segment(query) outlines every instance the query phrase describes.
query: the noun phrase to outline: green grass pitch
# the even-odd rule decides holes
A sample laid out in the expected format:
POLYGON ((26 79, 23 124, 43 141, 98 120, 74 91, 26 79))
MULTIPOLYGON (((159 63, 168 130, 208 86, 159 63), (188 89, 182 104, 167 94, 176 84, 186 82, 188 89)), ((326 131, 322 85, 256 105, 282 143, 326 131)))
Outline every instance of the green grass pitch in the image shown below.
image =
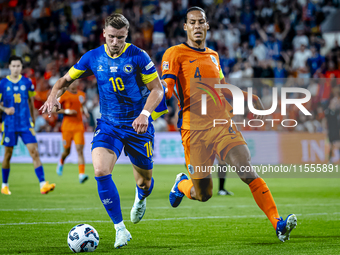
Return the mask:
POLYGON ((46 180, 56 183, 56 189, 47 195, 41 195, 32 164, 12 164, 9 182, 12 196, 0 195, 0 254, 72 254, 67 244, 67 234, 74 225, 85 222, 96 228, 101 238, 96 254, 307 254, 340 254, 340 179, 265 179, 276 201, 281 216, 285 218, 289 213, 296 213, 298 220, 297 228, 292 232, 290 241, 283 243, 278 240, 270 223, 256 204, 248 187, 237 178, 228 178, 225 186, 236 194, 231 197, 216 196, 218 180, 214 178, 214 195, 206 204, 184 198, 179 208, 171 208, 167 198, 177 173, 185 171, 183 165, 156 165, 154 169, 155 186, 153 192, 147 201, 147 209, 143 220, 137 224, 132 224, 129 219, 130 210, 134 200, 135 186, 131 165, 117 165, 114 170, 113 177, 120 194, 123 216, 125 223, 133 238, 125 248, 114 250, 115 230, 98 196, 92 165, 86 165, 86 171, 91 177, 85 184, 78 184, 78 165, 66 164, 64 168, 64 174, 61 178, 55 174, 55 164, 44 164, 46 180))

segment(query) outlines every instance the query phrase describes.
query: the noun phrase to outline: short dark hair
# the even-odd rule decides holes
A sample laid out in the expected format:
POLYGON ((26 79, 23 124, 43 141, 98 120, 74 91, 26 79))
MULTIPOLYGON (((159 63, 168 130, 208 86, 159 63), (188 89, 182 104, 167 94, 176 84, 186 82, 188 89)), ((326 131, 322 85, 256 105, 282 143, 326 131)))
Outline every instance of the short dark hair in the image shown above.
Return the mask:
POLYGON ((116 13, 112 13, 112 14, 108 16, 105 20, 105 28, 109 26, 111 26, 117 29, 120 29, 124 27, 128 27, 126 28, 129 29, 129 21, 121 14, 116 13))
POLYGON ((8 63, 11 64, 12 60, 13 61, 19 60, 21 63, 22 65, 23 63, 23 61, 21 57, 14 55, 12 55, 9 59, 8 63))
POLYGON ((204 13, 204 14, 206 18, 206 14, 205 11, 201 8, 197 6, 196 6, 189 8, 186 12, 185 19, 185 23, 187 23, 187 14, 192 11, 200 11, 204 13))

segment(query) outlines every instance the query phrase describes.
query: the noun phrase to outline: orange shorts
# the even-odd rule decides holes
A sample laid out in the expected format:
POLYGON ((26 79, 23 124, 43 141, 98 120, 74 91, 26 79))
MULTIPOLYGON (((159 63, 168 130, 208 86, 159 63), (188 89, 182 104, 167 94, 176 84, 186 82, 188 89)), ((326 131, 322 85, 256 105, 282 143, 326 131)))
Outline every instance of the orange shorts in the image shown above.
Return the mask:
POLYGON ((184 147, 184 151, 186 163, 191 178, 196 179, 202 179, 210 175, 210 168, 213 164, 216 154, 223 160, 225 159, 229 151, 234 147, 238 145, 247 145, 241 133, 234 124, 232 129, 230 125, 217 125, 219 126, 206 130, 181 130, 182 138, 182 143, 184 147))
POLYGON ((62 134, 63 145, 64 149, 72 147, 71 146, 72 141, 73 139, 76 145, 85 145, 84 132, 80 131, 63 131, 62 134))

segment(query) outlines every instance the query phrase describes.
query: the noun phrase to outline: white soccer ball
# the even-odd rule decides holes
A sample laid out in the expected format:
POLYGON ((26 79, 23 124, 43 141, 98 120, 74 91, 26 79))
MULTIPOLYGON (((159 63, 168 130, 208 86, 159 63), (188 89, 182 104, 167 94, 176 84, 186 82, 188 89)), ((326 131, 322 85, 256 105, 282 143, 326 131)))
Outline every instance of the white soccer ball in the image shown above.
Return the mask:
POLYGON ((95 251, 99 243, 99 236, 97 231, 91 225, 85 224, 79 224, 71 229, 68 235, 67 241, 70 248, 74 253, 83 252, 91 252, 95 251))

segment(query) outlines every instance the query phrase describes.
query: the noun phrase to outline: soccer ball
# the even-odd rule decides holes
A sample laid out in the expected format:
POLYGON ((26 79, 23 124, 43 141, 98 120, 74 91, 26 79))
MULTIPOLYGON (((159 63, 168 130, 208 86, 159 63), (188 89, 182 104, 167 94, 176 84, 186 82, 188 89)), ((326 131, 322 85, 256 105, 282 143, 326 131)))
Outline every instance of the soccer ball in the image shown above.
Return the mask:
POLYGON ((99 243, 99 236, 97 231, 91 226, 87 224, 79 224, 71 229, 68 235, 67 241, 70 248, 74 253, 83 252, 94 252, 97 247, 99 243))

